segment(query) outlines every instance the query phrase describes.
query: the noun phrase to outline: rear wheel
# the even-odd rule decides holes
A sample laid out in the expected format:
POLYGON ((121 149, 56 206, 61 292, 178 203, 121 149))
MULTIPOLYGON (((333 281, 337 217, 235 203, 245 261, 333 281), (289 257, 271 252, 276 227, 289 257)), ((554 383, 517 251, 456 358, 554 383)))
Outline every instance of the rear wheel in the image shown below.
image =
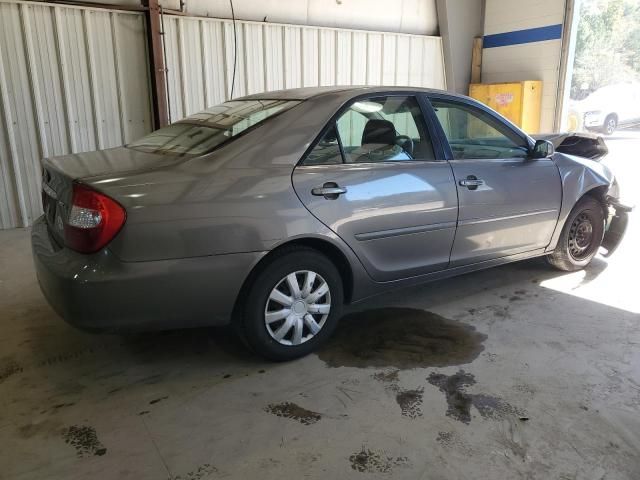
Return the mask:
POLYGON ((304 247, 294 247, 277 253, 263 266, 246 291, 245 298, 238 299, 243 303, 239 320, 240 332, 246 342, 255 352, 268 359, 278 361, 291 360, 308 354, 320 346, 332 333, 341 314, 343 299, 343 288, 340 275, 334 264, 318 251, 304 247))
POLYGON ((568 217, 554 252, 547 256, 549 263, 560 270, 569 271, 580 270, 589 264, 598 251, 604 234, 605 218, 603 207, 595 198, 587 195, 576 204, 568 217))

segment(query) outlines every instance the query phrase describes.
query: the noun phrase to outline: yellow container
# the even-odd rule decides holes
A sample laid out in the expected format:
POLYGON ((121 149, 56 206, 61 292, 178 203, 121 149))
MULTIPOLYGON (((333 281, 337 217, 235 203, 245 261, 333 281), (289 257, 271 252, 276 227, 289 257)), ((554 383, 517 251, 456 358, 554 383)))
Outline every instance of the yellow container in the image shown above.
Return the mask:
POLYGON ((469 90, 469 96, 487 105, 503 115, 528 133, 539 133, 542 92, 542 81, 521 81, 510 83, 476 84, 471 84, 469 90))

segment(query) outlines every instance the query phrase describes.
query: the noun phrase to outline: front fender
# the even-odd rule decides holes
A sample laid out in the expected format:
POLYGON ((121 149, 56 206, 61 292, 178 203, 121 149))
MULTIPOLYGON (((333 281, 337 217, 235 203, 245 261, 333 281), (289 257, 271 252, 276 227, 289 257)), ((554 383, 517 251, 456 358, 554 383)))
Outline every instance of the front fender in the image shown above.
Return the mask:
POLYGON ((551 251, 555 249, 565 223, 571 211, 580 198, 589 192, 602 187, 601 198, 605 204, 606 193, 611 187, 614 181, 613 172, 605 165, 588 159, 556 152, 553 157, 561 177, 563 189, 562 201, 557 224, 547 251, 551 251))

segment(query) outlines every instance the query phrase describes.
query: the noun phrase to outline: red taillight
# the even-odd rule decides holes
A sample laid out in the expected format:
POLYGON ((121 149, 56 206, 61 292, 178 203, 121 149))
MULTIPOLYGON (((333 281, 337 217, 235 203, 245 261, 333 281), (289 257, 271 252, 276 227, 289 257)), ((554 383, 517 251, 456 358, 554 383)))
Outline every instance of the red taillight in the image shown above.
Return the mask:
POLYGON ((82 253, 92 253, 99 250, 110 242, 121 229, 126 219, 126 213, 123 207, 117 202, 105 195, 81 184, 74 184, 72 202, 68 220, 64 227, 65 244, 70 248, 82 253))

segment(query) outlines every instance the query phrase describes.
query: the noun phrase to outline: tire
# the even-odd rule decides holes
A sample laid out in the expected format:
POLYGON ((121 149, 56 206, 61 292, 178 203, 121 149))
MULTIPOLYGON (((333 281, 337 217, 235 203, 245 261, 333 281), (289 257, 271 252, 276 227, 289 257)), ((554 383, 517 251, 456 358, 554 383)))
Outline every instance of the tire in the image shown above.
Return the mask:
POLYGON ((567 218, 555 250, 547 256, 548 262, 557 269, 565 271, 577 271, 588 265, 596 254, 604 237, 605 216, 602 204, 592 196, 586 195, 578 201, 567 218))
POLYGON ((612 135, 615 131, 618 125, 617 118, 617 116, 613 114, 609 114, 605 119, 604 126, 603 124, 602 132, 607 135, 612 135))
POLYGON ((343 283, 338 269, 329 259, 316 250, 305 247, 290 247, 276 253, 260 269, 247 288, 239 295, 246 295, 246 299, 239 298, 240 310, 238 330, 246 344, 254 351, 265 358, 274 361, 286 361, 304 356, 315 350, 328 339, 333 332, 341 315, 343 302, 343 283), (300 291, 292 291, 292 273, 300 291), (281 303, 286 297, 296 300, 288 305, 281 303), (306 279, 314 279, 310 288, 305 288, 306 279), (328 291, 315 299, 324 290, 323 283, 328 287, 328 291), (309 313, 315 324, 307 318, 309 313), (271 317, 268 323, 267 314, 271 317), (275 290, 284 295, 278 295, 275 290), (271 300, 276 297, 279 301, 271 300))

